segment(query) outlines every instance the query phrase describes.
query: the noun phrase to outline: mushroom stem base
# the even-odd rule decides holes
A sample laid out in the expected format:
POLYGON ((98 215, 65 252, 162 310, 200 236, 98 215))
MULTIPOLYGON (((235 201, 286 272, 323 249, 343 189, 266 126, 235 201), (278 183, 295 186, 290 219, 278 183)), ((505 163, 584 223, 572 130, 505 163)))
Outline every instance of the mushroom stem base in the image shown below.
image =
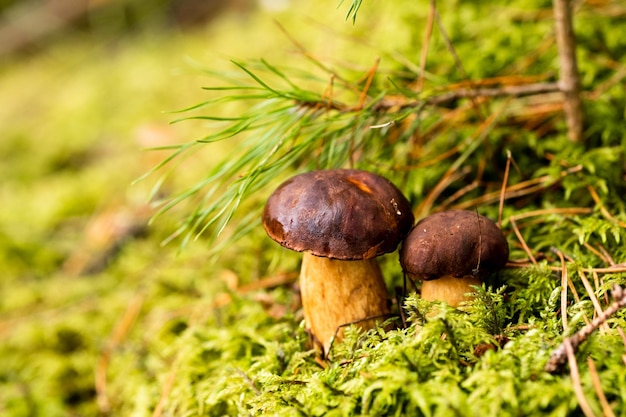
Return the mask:
POLYGON ((341 340, 343 327, 352 324, 356 325, 363 329, 371 329, 386 319, 389 313, 388 294, 377 259, 358 260, 352 261, 338 260, 315 256, 305 252, 303 256, 300 279, 301 294, 305 321, 317 344, 321 346, 324 356, 328 355, 334 335, 341 340))
POLYGON ((472 276, 467 276, 462 278, 458 278, 448 275, 439 278, 435 280, 423 281, 421 288, 421 298, 430 301, 444 301, 454 307, 458 307, 462 302, 470 300, 472 296, 468 293, 474 293, 475 291, 472 286, 481 286, 481 280, 472 276))

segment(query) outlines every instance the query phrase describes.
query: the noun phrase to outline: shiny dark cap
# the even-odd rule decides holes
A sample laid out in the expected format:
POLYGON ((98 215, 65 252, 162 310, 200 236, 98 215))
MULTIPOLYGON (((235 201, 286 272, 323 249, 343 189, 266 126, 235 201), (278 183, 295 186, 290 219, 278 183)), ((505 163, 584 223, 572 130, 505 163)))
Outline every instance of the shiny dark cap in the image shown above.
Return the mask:
POLYGON ((505 237, 502 232, 492 220, 473 211, 457 210, 451 210, 430 215, 419 221, 404 240, 400 253, 400 262, 405 273, 412 279, 431 280, 448 275, 460 278, 467 276, 473 276, 482 279, 503 268, 508 260, 509 248, 505 237))
POLYGON ((409 202, 399 189, 388 180, 376 174, 359 170, 338 169, 314 171, 295 176, 281 184, 268 199, 263 214, 263 225, 268 235, 283 246, 296 251, 310 251, 313 255, 337 259, 350 260, 366 259, 394 251, 412 227, 414 219, 409 202))

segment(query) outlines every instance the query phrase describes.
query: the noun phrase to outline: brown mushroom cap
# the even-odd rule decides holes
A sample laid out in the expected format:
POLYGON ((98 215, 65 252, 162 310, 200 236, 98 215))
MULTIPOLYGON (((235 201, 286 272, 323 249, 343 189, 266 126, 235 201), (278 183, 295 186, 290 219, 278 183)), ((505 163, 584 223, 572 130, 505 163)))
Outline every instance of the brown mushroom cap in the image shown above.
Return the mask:
POLYGON ((357 170, 338 169, 315 171, 298 175, 282 183, 269 198, 263 213, 263 225, 269 236, 283 246, 296 251, 308 251, 317 256, 346 260, 368 259, 394 250, 411 228, 414 220, 410 204, 398 188, 385 178, 369 172, 357 170))
POLYGON ((508 260, 509 250, 507 241, 502 232, 493 221, 475 212, 459 210, 435 213, 419 221, 406 238, 400 252, 400 262, 404 271, 411 279, 431 280, 448 275, 459 278, 466 276, 473 276, 481 279, 503 268, 508 260))

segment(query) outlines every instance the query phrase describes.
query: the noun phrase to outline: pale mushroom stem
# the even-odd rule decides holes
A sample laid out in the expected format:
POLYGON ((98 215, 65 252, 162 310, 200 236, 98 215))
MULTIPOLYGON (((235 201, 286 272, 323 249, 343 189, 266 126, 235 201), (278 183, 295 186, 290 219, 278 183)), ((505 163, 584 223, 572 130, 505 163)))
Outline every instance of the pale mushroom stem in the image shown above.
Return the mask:
POLYGON ((458 278, 447 275, 434 280, 422 281, 421 292, 421 298, 430 301, 444 301, 453 307, 457 307, 463 302, 472 299, 467 294, 476 292, 472 286, 481 286, 481 280, 472 276, 467 276, 462 278, 458 278))
POLYGON ((389 312, 387 291, 378 262, 375 258, 364 260, 357 260, 347 261, 315 256, 305 251, 303 257, 300 278, 300 285, 305 322, 314 338, 322 347, 324 356, 328 355, 333 338, 337 333, 337 340, 342 338, 342 326, 353 324, 364 329, 371 329, 386 319, 389 312), (370 317, 376 317, 376 319, 362 320, 370 317))

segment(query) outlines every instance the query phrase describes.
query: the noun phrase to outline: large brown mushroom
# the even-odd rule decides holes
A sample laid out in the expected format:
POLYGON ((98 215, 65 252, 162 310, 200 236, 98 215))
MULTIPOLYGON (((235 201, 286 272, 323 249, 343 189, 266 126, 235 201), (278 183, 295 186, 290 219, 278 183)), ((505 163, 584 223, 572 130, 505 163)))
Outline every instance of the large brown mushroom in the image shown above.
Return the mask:
POLYGON ((509 251, 507 240, 495 223, 486 217, 472 211, 457 210, 435 213, 419 221, 411 231, 403 243, 400 253, 400 262, 404 271, 410 279, 422 281, 421 294, 422 299, 444 301, 455 307, 467 299, 466 294, 474 292, 472 286, 481 285, 483 279, 504 267, 508 259, 509 251))
POLYGON ((387 291, 376 256, 394 251, 412 227, 414 218, 409 203, 402 193, 387 179, 369 172, 357 170, 338 169, 315 171, 295 176, 281 184, 268 199, 263 215, 263 225, 269 236, 286 248, 303 253, 300 277, 300 286, 305 322, 315 342, 322 350, 322 355, 327 355, 335 335, 341 338, 341 327, 352 323, 366 329, 385 319, 389 312, 387 291))

